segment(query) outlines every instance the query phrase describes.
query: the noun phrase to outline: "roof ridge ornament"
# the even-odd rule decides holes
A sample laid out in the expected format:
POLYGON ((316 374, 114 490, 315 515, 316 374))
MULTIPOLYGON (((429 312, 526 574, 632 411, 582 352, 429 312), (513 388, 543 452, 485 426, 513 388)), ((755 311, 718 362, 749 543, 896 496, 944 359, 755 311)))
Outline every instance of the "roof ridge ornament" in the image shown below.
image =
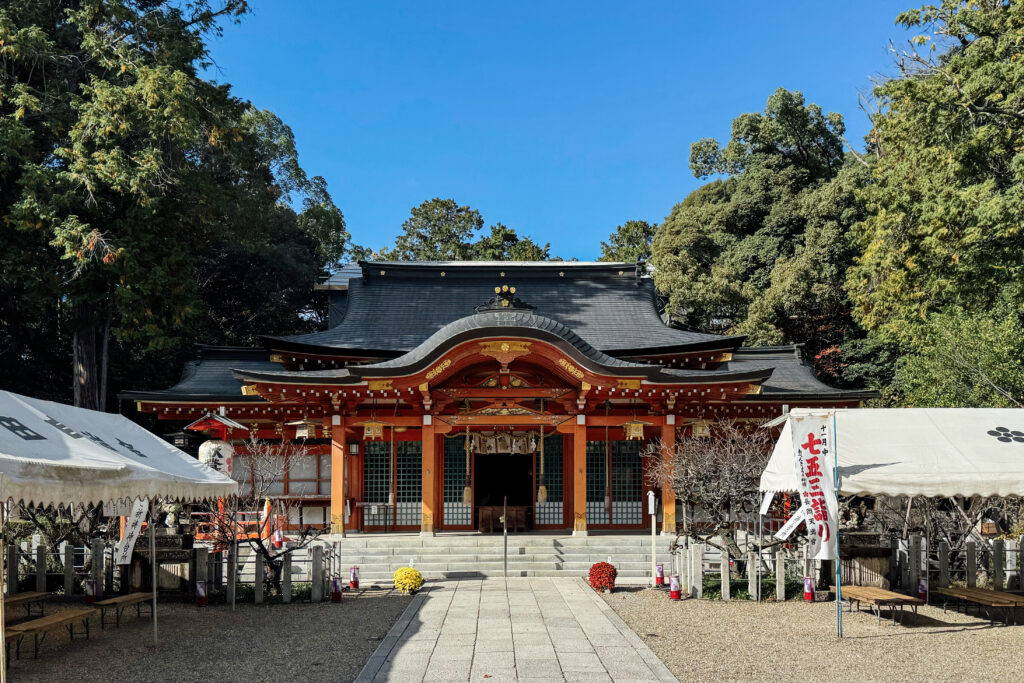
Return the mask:
POLYGON ((524 302, 519 298, 515 296, 516 290, 515 286, 504 285, 494 287, 495 296, 486 303, 476 307, 475 311, 479 313, 493 311, 520 310, 532 311, 535 307, 524 302))

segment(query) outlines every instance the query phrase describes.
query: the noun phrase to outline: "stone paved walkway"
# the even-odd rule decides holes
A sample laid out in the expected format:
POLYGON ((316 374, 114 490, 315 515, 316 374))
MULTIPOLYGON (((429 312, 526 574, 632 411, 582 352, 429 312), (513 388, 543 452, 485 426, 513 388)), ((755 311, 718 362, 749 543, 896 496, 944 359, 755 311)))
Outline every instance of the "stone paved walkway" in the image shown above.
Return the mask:
POLYGON ((515 578, 504 579, 448 581, 428 584, 428 588, 417 595, 362 670, 356 682, 391 681, 486 681, 490 683, 524 680, 547 681, 676 681, 668 669, 581 578, 515 578))

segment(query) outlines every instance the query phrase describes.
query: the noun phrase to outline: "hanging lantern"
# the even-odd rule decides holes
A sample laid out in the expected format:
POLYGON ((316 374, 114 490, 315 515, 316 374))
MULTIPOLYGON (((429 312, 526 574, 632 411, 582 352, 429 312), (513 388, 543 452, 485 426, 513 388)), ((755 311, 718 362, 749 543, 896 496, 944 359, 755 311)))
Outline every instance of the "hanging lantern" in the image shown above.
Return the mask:
POLYGON ((200 445, 198 455, 200 461, 213 469, 230 477, 233 469, 233 463, 234 449, 229 442, 221 440, 208 440, 200 445))
POLYGON ((364 440, 383 439, 383 433, 384 423, 374 420, 363 423, 364 428, 364 432, 363 436, 364 440))
POLYGON ((295 439, 299 439, 316 438, 316 421, 304 417, 302 420, 288 423, 291 426, 295 426, 295 439))
POLYGON ((626 440, 643 440, 644 436, 644 428, 647 424, 636 420, 632 420, 623 424, 626 440))

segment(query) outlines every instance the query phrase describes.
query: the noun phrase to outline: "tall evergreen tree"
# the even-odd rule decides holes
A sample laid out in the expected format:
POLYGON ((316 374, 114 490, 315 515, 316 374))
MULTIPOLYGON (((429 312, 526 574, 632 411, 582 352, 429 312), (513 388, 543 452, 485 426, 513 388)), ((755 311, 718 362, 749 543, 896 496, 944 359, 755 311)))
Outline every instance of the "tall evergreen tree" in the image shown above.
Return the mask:
MULTIPOLYGON (((189 340, 196 321, 217 307, 223 291, 203 291, 226 263, 210 257, 220 253, 239 253, 232 266, 247 265, 246 255, 261 254, 288 243, 302 244, 311 264, 330 264, 341 257, 348 242, 343 220, 320 179, 308 180, 298 165, 291 131, 276 117, 232 96, 228 87, 203 79, 200 68, 209 63, 206 41, 224 20, 238 19, 248 9, 245 0, 200 0, 193 2, 110 0, 50 2, 13 0, 0 6, 0 243, 2 342, 5 387, 24 388, 35 362, 64 363, 72 382, 38 387, 33 392, 59 397, 70 383, 76 405, 104 408, 111 349, 135 358, 172 353, 189 340), (301 222, 287 203, 291 200, 304 205, 301 222)), ((54 381, 62 372, 50 366, 43 374, 54 381)))
POLYGON ((528 237, 520 237, 515 230, 500 223, 491 226, 489 234, 479 235, 485 223, 480 212, 468 206, 461 206, 453 199, 434 198, 414 207, 409 218, 403 223, 401 234, 397 237, 393 248, 383 248, 377 257, 386 260, 411 261, 480 260, 515 261, 550 260, 550 244, 540 245, 528 237))
POLYGON ((712 139, 699 140, 691 148, 690 166, 697 177, 718 176, 677 204, 658 230, 651 249, 657 286, 668 297, 668 311, 676 320, 699 329, 747 335, 750 344, 806 342, 814 355, 841 343, 854 332, 843 287, 846 269, 854 255, 848 239, 849 227, 864 211, 854 192, 865 181, 863 168, 848 163, 843 153, 843 123, 838 114, 826 114, 815 104, 805 104, 802 94, 781 89, 771 95, 762 113, 743 114, 733 121, 731 138, 724 147, 712 139))

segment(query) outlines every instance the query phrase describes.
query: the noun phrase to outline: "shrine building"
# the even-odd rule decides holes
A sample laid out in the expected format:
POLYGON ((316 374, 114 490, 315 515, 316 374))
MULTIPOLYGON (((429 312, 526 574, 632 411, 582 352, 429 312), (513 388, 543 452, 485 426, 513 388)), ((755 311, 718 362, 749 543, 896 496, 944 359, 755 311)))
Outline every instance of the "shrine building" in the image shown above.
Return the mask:
MULTIPOLYGON (((764 422, 794 407, 856 407, 874 392, 839 390, 818 381, 797 346, 745 348, 742 338, 693 331, 669 322, 644 264, 564 262, 365 262, 347 266, 320 286, 330 299, 327 330, 302 335, 262 338, 263 348, 203 347, 175 386, 158 391, 125 391, 119 396, 177 429, 208 414, 223 415, 265 438, 297 441, 306 447, 272 493, 295 503, 291 525, 329 525, 331 532, 490 530, 496 521, 493 512, 506 502, 524 528, 555 530, 641 529, 647 526, 645 474, 657 458, 670 457, 677 440, 708 437, 710 423, 725 418, 764 422)), ((661 528, 674 533, 677 503, 668 487, 656 492, 661 528)), ((233 476, 244 484, 250 475, 243 449, 236 455, 233 476)), ((239 448, 250 433, 235 428, 227 436, 239 448)))

